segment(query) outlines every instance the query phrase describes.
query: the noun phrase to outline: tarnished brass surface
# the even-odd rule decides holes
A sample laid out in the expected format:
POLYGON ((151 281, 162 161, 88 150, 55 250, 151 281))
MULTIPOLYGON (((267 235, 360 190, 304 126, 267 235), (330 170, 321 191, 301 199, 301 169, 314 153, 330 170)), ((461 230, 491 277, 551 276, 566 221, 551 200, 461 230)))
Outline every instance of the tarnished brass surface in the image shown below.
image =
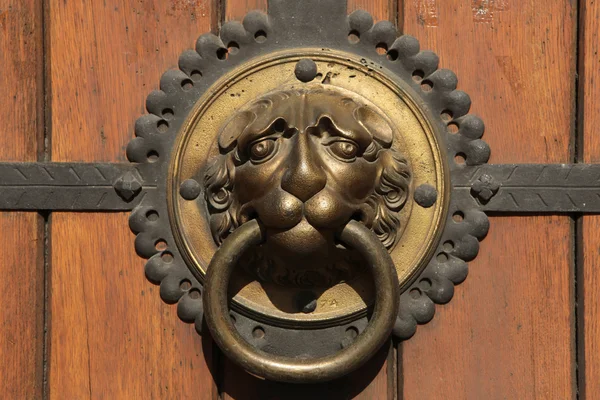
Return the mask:
POLYGON ((304 288, 327 288, 356 277, 364 263, 355 253, 335 243, 334 233, 352 219, 360 220, 374 231, 387 249, 392 247, 401 228, 399 214, 406 203, 412 175, 407 161, 401 153, 392 148, 393 130, 389 121, 373 104, 353 93, 330 85, 311 84, 298 88, 283 88, 259 98, 241 109, 224 126, 218 138, 221 155, 212 159, 204 175, 205 196, 210 214, 210 224, 214 240, 219 244, 238 226, 255 217, 266 227, 266 242, 248 254, 242 261, 248 271, 262 282, 304 288))
POLYGON ((203 301, 205 319, 214 339, 227 356, 249 372, 268 379, 277 381, 306 383, 327 381, 348 374, 370 359, 389 337, 398 312, 400 290, 394 265, 386 249, 375 235, 360 222, 350 221, 339 234, 340 241, 361 253, 364 257, 377 289, 375 303, 369 324, 361 334, 351 344, 334 355, 312 359, 284 357, 266 353, 252 346, 241 337, 232 323, 228 308, 228 293, 229 281, 238 261, 246 251, 250 250, 264 241, 266 233, 255 219, 237 228, 223 243, 219 250, 214 254, 206 277, 203 301))
POLYGON ((237 226, 256 216, 267 227, 266 242, 242 261, 246 267, 235 274, 231 281, 236 293, 232 307, 259 320, 263 319, 285 326, 323 326, 363 315, 374 298, 372 279, 360 257, 336 244, 333 232, 352 219, 359 219, 374 231, 389 250, 402 287, 423 267, 437 242, 448 204, 446 162, 435 133, 427 121, 426 111, 415 102, 407 85, 390 79, 384 70, 374 70, 354 55, 309 49, 302 51, 284 52, 251 62, 221 80, 198 104, 182 131, 172 163, 169 186, 170 215, 176 238, 189 264, 196 266, 198 278, 203 279, 208 263, 220 242, 237 226), (205 184, 204 200, 188 201, 179 196, 180 185, 189 178, 205 184), (422 207, 413 200, 415 188, 428 184, 437 191, 437 199, 432 207, 422 207), (300 82, 295 73, 298 61, 308 58, 316 63, 318 75, 308 83, 300 82), (305 306, 311 295, 316 298, 316 308, 307 310, 305 306))

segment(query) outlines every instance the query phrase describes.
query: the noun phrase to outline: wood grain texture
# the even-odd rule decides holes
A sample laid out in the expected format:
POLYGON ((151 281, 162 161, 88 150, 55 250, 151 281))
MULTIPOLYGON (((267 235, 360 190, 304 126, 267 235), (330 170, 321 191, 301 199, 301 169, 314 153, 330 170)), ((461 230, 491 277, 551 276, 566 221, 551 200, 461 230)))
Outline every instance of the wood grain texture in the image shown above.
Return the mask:
POLYGON ((0 308, 0 358, 2 362, 0 368, 0 392, 4 398, 25 399, 41 398, 43 385, 44 301, 43 236, 43 220, 35 213, 0 213, 0 240, 3 245, 2 260, 0 264, 0 271, 3 277, 0 283, 0 300, 3 304, 0 308))
POLYGON ((52 218, 52 267, 50 389, 51 398, 61 399, 102 398, 128 399, 157 398, 190 398, 211 399, 215 397, 212 375, 207 366, 211 354, 204 354, 201 338, 197 335, 193 326, 182 323, 177 317, 175 307, 163 304, 159 296, 159 288, 148 284, 143 275, 143 262, 133 253, 133 238, 127 224, 127 215, 55 213, 52 218))
POLYGON ((7 117, 3 118, 0 128, 0 153, 3 161, 36 161, 38 152, 43 150, 43 144, 37 146, 43 129, 43 53, 41 1, 37 0, 0 0, 0 81, 2 92, 0 99, 4 111, 7 117))
POLYGON ((267 0, 236 0, 234 1, 225 1, 225 21, 237 20, 241 21, 246 14, 250 11, 255 10, 259 10, 267 12, 267 0))
MULTIPOLYGON (((573 287, 571 225, 568 217, 492 217, 490 233, 483 242, 478 258, 470 264, 468 281, 456 288, 455 297, 449 305, 438 308, 434 321, 419 328, 414 338, 404 343, 402 348, 403 394, 406 399, 436 397, 443 393, 444 399, 571 398, 574 394, 574 294, 573 287)), ((418 0, 405 2, 404 19, 405 32, 420 39, 422 48, 435 50, 440 56, 440 65, 456 72, 460 79, 459 88, 470 94, 473 101, 472 111, 484 118, 487 128, 484 138, 492 148, 491 163, 528 162, 569 162, 574 104, 576 3, 557 0, 542 3, 513 0, 494 1, 418 0)))
MULTIPOLYGON (((581 359, 579 374, 580 374, 579 387, 580 393, 586 394, 581 399, 591 399, 600 398, 600 290, 600 272, 597 268, 600 264, 600 231, 598 227, 600 223, 600 216, 589 216, 583 218, 582 232, 583 240, 583 251, 582 270, 583 274, 578 277, 578 284, 582 286, 582 295, 579 299, 583 312, 579 313, 578 318, 583 319, 583 323, 578 325, 581 329, 579 345, 583 347, 579 354, 585 358, 581 359)), ((600 162, 596 153, 595 162, 600 162)))
POLYGON ((375 22, 383 20, 390 20, 396 23, 397 13, 397 0, 348 0, 348 14, 359 9, 366 10, 372 15, 375 22))
MULTIPOLYGON (((43 387, 44 302, 43 220, 37 213, 0 213, 0 242, 2 246, 0 293, 0 354, 0 392, 4 398, 25 399, 41 398, 43 387)), ((5 114, 0 125, 0 161, 35 161, 44 144, 39 139, 43 137, 43 58, 42 9, 40 0, 0 0, 0 87, 2 91, 0 98, 0 107, 5 114)))
POLYGON ((493 218, 491 232, 484 242, 477 260, 470 265, 469 277, 457 290, 450 304, 438 308, 435 318, 429 324, 419 328, 415 336, 403 345, 404 399, 433 398, 434 394, 443 393, 443 399, 570 399, 573 393, 572 336, 571 328, 572 318, 570 306, 573 305, 570 281, 572 277, 568 258, 571 253, 569 221, 566 217, 545 217, 493 218), (552 236, 541 233, 552 230, 552 236))
MULTIPOLYGON (((582 225, 583 247, 580 274, 578 281, 580 289, 579 305, 584 310, 578 314, 580 333, 579 345, 583 347, 580 353, 580 368, 579 373, 581 398, 593 399, 600 398, 600 290, 600 272, 598 268, 600 264, 600 216, 584 216, 582 225)), ((600 137, 598 137, 598 127, 600 123, 600 117, 598 113, 598 98, 600 94, 600 59, 599 55, 600 45, 600 3, 592 0, 581 1, 579 63, 579 112, 579 132, 583 140, 582 157, 585 163, 600 163, 600 137)))
MULTIPOLYGON (((216 387, 208 366, 210 362, 210 345, 205 355, 201 340, 192 327, 178 320, 175 307, 162 304, 157 288, 145 280, 142 260, 134 254, 134 237, 128 227, 128 214, 81 214, 55 213, 51 223, 51 308, 49 394, 56 399, 103 398, 126 399, 149 398, 192 398, 212 399, 216 397, 216 387)), ((179 53, 194 46, 198 35, 210 30, 212 6, 209 0, 179 0, 161 1, 113 0, 86 2, 52 0, 49 5, 51 65, 52 154, 55 161, 125 161, 125 145, 133 136, 135 119, 145 113, 145 96, 158 87, 161 74, 168 69, 177 67, 179 53)))
POLYGON ((54 161, 126 161, 125 147, 133 136, 135 119, 145 113, 145 97, 153 90, 157 89, 162 73, 171 68, 177 68, 179 55, 185 50, 195 47, 195 42, 199 35, 210 30, 211 0, 176 0, 162 1, 110 0, 85 4, 81 2, 67 2, 52 0, 49 9, 51 16, 50 33, 51 37, 52 143, 52 153, 54 161))
MULTIPOLYGON (((258 379, 250 375, 225 358, 222 361, 222 379, 221 389, 223 399, 298 399, 316 398, 331 399, 378 399, 393 398, 395 373, 393 351, 388 351, 389 346, 384 349, 367 365, 347 377, 321 385, 292 385, 270 382, 258 379)), ((360 8, 372 13, 375 20, 394 19, 395 15, 389 0, 350 0, 348 7, 349 13, 360 8)), ((267 0, 225 0, 225 12, 226 20, 241 20, 248 11, 256 9, 267 11, 267 0)))

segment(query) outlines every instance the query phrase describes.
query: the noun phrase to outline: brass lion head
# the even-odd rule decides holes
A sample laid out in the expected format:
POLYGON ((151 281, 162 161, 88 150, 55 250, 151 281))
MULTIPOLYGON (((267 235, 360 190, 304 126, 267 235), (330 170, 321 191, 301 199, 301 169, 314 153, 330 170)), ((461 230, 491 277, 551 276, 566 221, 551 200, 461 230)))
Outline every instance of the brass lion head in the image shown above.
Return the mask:
POLYGON ((360 268, 360 259, 351 251, 336 242, 335 235, 350 219, 360 220, 376 234, 386 248, 391 249, 396 242, 401 225, 399 214, 406 202, 411 184, 411 170, 405 157, 392 147, 394 131, 390 122, 377 108, 358 96, 341 89, 316 85, 303 88, 276 91, 250 103, 233 115, 223 127, 218 139, 220 154, 211 161, 204 175, 205 198, 210 215, 210 225, 214 240, 218 245, 237 227, 255 217, 265 226, 266 242, 248 256, 244 264, 262 280, 291 285, 327 286, 350 279, 360 268))

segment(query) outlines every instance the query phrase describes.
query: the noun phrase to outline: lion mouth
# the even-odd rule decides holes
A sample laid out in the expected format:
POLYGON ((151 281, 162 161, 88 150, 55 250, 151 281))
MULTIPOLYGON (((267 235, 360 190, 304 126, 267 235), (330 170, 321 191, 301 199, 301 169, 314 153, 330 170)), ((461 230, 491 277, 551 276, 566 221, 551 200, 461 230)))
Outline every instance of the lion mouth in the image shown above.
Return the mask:
POLYGON ((342 282, 346 282, 355 278, 363 269, 360 258, 350 249, 345 248, 337 239, 335 230, 323 229, 317 229, 303 216, 300 221, 292 227, 287 229, 266 228, 266 235, 265 242, 256 248, 244 265, 249 272, 256 275, 263 282, 271 282, 285 286, 310 287, 331 287, 342 282))

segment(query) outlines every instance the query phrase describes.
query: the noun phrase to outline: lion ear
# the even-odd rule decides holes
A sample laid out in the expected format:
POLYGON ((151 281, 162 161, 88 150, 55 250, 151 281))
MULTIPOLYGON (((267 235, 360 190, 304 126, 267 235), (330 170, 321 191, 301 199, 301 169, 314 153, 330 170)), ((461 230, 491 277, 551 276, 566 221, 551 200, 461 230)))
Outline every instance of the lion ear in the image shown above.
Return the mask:
POLYGON ((236 144, 238 139, 248 125, 250 125, 256 118, 256 114, 251 111, 244 111, 235 114, 225 125, 219 134, 218 143, 220 148, 224 151, 231 151, 236 144))
POLYGON ((375 140, 384 146, 387 147, 391 146, 393 139, 393 130, 389 121, 384 117, 375 111, 365 106, 363 106, 356 109, 354 113, 355 119, 364 126, 371 136, 375 140))

